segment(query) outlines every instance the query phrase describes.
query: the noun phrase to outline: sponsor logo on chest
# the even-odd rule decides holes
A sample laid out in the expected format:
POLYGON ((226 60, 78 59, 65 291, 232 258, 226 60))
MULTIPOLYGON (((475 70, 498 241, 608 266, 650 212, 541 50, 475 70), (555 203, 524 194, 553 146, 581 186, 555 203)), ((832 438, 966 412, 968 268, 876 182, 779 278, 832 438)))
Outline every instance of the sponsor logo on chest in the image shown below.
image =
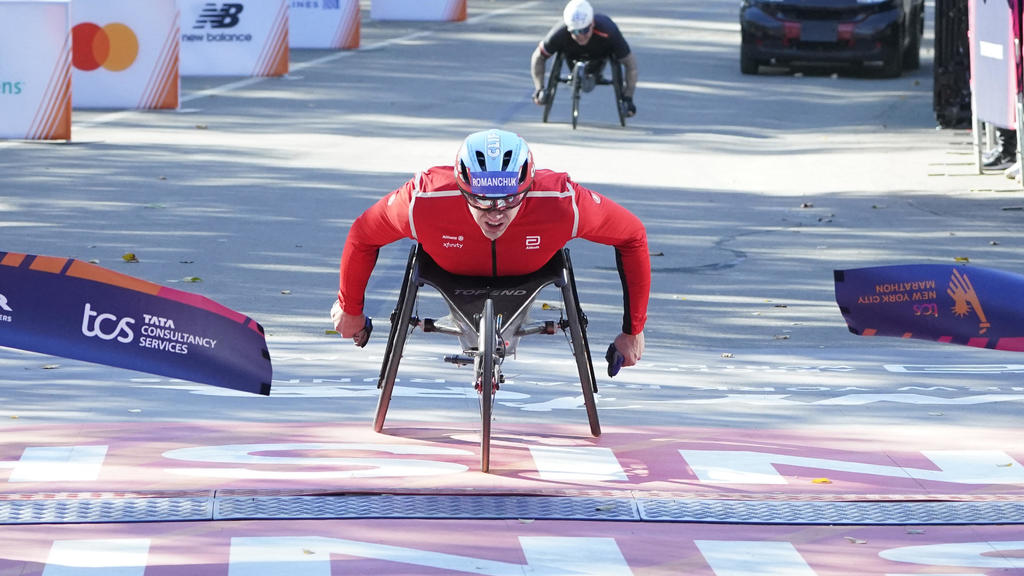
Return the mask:
POLYGON ((442 234, 441 241, 442 239, 441 245, 445 248, 461 249, 464 245, 464 236, 460 235, 442 234))

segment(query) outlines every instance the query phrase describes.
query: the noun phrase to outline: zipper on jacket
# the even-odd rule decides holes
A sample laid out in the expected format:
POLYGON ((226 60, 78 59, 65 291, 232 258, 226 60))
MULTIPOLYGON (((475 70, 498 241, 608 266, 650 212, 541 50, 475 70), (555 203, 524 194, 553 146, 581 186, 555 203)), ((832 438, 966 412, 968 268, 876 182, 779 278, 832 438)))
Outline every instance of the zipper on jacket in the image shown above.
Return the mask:
POLYGON ((492 267, 492 277, 497 277, 496 249, 496 240, 492 240, 491 245, 492 267))

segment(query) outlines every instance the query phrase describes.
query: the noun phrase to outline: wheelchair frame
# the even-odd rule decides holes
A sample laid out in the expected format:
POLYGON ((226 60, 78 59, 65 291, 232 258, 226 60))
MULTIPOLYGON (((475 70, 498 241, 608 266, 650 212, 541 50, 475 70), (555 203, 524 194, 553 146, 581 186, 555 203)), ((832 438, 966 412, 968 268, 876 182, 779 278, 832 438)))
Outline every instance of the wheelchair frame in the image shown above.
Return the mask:
POLYGON ((478 392, 481 422, 480 453, 481 471, 489 471, 491 425, 495 394, 504 380, 501 370, 503 359, 514 353, 520 338, 532 334, 554 334, 557 327, 568 333, 579 376, 591 433, 595 438, 601 434, 595 395, 597 387, 586 331, 587 318, 579 304, 568 248, 563 248, 537 272, 522 276, 492 277, 458 276, 445 271, 417 244, 411 248, 398 301, 391 315, 391 326, 378 381, 379 397, 373 425, 376 432, 382 431, 407 337, 418 326, 425 332, 437 332, 458 336, 462 346, 462 354, 448 355, 444 360, 455 365, 474 365, 473 385, 478 392), (552 284, 561 289, 565 317, 558 321, 528 322, 529 311, 542 289, 552 284), (414 314, 417 292, 424 285, 434 288, 449 307, 450 315, 443 319, 418 318, 414 314))
MULTIPOLYGON (((574 62, 566 60, 560 51, 555 57, 544 91, 545 100, 542 121, 547 123, 556 92, 559 84, 570 84, 572 91, 572 128, 577 129, 582 88, 582 73, 589 61, 582 60, 574 62), (569 76, 561 76, 563 62, 569 70, 569 76)), ((601 85, 609 85, 613 87, 616 107, 621 127, 626 127, 626 108, 622 98, 623 75, 622 66, 613 57, 608 57, 607 61, 611 67, 612 80, 600 78, 596 84, 601 85)))

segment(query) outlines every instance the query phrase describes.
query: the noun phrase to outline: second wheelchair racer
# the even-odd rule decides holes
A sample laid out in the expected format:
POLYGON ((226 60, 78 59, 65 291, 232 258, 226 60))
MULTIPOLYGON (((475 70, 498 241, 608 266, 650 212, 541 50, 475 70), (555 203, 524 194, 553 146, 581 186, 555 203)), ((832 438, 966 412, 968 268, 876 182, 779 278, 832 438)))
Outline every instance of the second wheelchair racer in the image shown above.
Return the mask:
POLYGON ((528 145, 518 134, 494 129, 470 134, 460 148, 454 166, 437 166, 427 169, 375 203, 354 221, 347 236, 340 263, 339 292, 330 314, 340 336, 365 344, 366 319, 364 313, 365 290, 381 247, 406 237, 417 241, 440 267, 453 274, 475 276, 501 276, 524 275, 537 271, 574 237, 613 246, 623 290, 624 309, 622 331, 612 343, 622 356, 622 366, 631 366, 641 359, 644 349, 644 334, 651 280, 650 262, 645 227, 635 215, 613 201, 572 181, 566 173, 536 168, 528 145))
POLYGON ((555 25, 538 45, 531 56, 531 71, 535 92, 532 100, 539 105, 545 105, 544 76, 547 59, 560 52, 564 55, 572 70, 574 62, 588 61, 583 80, 583 88, 587 93, 594 87, 607 59, 611 57, 624 67, 622 98, 626 108, 626 117, 635 116, 636 108, 633 99, 638 77, 637 61, 627 42, 613 20, 604 14, 596 14, 587 0, 570 0, 563 10, 563 21, 555 25))

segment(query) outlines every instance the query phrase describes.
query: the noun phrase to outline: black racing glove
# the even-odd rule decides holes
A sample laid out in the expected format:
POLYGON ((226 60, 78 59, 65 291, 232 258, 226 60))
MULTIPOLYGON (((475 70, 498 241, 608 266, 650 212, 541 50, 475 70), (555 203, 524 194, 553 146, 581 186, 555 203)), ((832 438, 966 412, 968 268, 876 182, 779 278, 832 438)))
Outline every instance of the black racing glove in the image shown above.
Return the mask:
POLYGON ((631 117, 635 116, 637 109, 631 97, 623 97, 622 102, 625 108, 626 116, 631 117))
POLYGON ((546 96, 547 96, 546 92, 543 88, 535 91, 533 97, 533 101, 538 105, 542 105, 546 104, 546 96))

